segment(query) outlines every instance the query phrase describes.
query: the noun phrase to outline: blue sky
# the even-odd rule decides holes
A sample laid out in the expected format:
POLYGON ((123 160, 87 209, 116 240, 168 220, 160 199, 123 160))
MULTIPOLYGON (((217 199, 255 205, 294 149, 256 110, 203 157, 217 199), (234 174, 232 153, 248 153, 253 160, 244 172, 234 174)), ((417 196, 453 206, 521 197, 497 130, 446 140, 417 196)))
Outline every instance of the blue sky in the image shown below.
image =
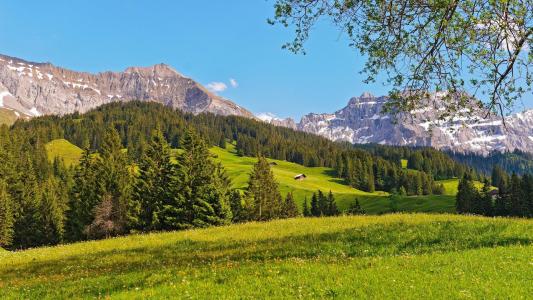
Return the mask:
MULTIPOLYGON (((343 107, 350 97, 369 91, 377 95, 387 94, 388 88, 379 83, 368 85, 363 83, 364 76, 358 74, 365 60, 357 52, 349 48, 346 41, 335 28, 326 23, 319 25, 306 46, 307 55, 296 55, 281 49, 281 45, 291 39, 292 32, 279 26, 268 25, 266 19, 272 16, 274 0, 152 0, 148 1, 134 0, 129 1, 109 0, 58 0, 54 1, 30 0, 0 0, 0 53, 38 62, 48 61, 60 66, 80 71, 99 72, 108 70, 121 71, 130 66, 146 66, 162 62, 170 65, 183 74, 205 85, 216 82, 224 83, 228 89, 217 92, 254 112, 271 112, 282 117, 290 116, 298 119, 304 114, 310 112, 332 112, 343 107), (235 79, 235 88, 231 84, 230 79, 235 79)), ((526 106, 533 107, 533 101, 527 101, 526 106)))

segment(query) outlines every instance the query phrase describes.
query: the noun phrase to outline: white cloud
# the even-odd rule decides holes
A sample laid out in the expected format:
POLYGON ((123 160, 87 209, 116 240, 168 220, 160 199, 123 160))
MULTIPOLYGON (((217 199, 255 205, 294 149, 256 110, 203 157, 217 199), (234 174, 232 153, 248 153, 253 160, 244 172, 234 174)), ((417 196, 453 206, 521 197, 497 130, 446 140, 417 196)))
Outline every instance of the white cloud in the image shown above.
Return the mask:
POLYGON ((269 123, 273 121, 274 120, 280 120, 275 114, 268 112, 260 113, 256 114, 256 117, 261 120, 269 123))
POLYGON ((226 90, 227 89, 227 85, 225 83, 221 82, 212 82, 206 85, 206 86, 210 91, 215 92, 222 92, 226 90))
POLYGON ((233 88, 237 88, 239 85, 237 81, 233 78, 230 78, 229 80, 230 84, 233 88))

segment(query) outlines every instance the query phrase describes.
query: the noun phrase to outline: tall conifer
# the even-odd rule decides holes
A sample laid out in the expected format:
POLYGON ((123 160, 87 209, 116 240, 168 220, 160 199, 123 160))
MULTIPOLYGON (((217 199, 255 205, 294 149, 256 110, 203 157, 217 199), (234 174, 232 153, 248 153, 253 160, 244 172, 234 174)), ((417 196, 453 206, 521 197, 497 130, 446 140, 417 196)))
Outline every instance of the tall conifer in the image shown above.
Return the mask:
POLYGON ((283 203, 282 211, 282 215, 287 218, 290 218, 297 217, 299 214, 298 208, 294 200, 293 196, 291 192, 289 192, 286 196, 286 197, 283 203))
POLYGON ((174 229, 172 225, 166 223, 167 214, 172 211, 172 207, 179 210, 181 203, 178 192, 180 187, 178 179, 176 175, 175 168, 179 168, 179 165, 173 165, 171 158, 170 147, 160 130, 155 130, 152 134, 151 139, 141 156, 138 165, 138 175, 136 179, 133 191, 133 195, 134 201, 140 203, 139 227, 143 230, 151 230, 174 229))
POLYGON ((109 197, 112 204, 112 217, 110 221, 114 223, 114 228, 121 228, 115 232, 120 234, 127 232, 129 228, 137 225, 139 209, 139 205, 132 200, 132 189, 133 179, 131 167, 126 154, 123 149, 119 134, 114 128, 110 127, 105 131, 99 154, 101 155, 97 161, 96 168, 100 182, 101 180, 102 192, 99 198, 109 197))
POLYGON ((231 210, 228 199, 229 193, 229 180, 223 168, 220 164, 215 164, 211 159, 211 155, 205 142, 192 130, 188 129, 180 142, 183 152, 179 155, 178 160, 180 167, 178 170, 178 177, 181 187, 179 192, 183 199, 183 205, 180 219, 175 219, 176 223, 175 225, 181 228, 203 227, 226 224, 231 221, 231 210))
POLYGON ((311 200, 311 205, 310 212, 312 216, 317 217, 321 215, 321 213, 319 205, 319 201, 318 197, 316 193, 313 193, 311 200))
POLYGON ((87 226, 93 222, 93 210, 101 201, 102 186, 99 175, 96 169, 95 159, 91 155, 89 150, 85 149, 83 153, 78 166, 76 167, 66 213, 65 234, 65 239, 72 242, 81 240, 85 238, 84 231, 87 226))
POLYGON ((0 247, 7 247, 11 245, 13 237, 14 213, 13 203, 11 197, 8 192, 7 188, 7 184, 2 180, 0 180, 0 247))
POLYGON ((259 157, 257 163, 255 164, 249 179, 246 197, 251 202, 251 216, 253 220, 262 221, 278 218, 281 216, 282 204, 282 198, 278 188, 278 185, 270 168, 268 161, 263 157, 259 157))
POLYGON ((339 214, 339 212, 334 198, 333 194, 330 189, 327 200, 327 211, 326 215, 331 216, 335 216, 339 214))
POLYGON ((308 203, 307 197, 305 197, 303 205, 303 215, 304 217, 308 217, 312 216, 308 203))

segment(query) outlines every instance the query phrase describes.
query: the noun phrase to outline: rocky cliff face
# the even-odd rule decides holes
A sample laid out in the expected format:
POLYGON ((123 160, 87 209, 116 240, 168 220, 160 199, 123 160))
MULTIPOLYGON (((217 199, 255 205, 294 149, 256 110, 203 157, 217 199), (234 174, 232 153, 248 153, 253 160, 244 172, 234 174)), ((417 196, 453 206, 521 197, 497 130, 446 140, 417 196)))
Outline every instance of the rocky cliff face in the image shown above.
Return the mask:
POLYGON ((309 114, 303 117, 297 128, 303 131, 320 135, 332 140, 363 144, 368 143, 414 146, 430 146, 438 149, 486 154, 492 151, 510 151, 517 149, 533 153, 533 109, 512 115, 505 119, 505 127, 503 120, 497 116, 485 118, 486 112, 472 104, 472 109, 459 112, 458 117, 439 119, 439 112, 445 110, 439 103, 440 94, 432 95, 427 107, 415 110, 408 115, 400 115, 394 119, 389 115, 381 113, 384 105, 388 101, 388 97, 375 97, 367 92, 359 97, 352 98, 346 107, 332 114, 309 114))
POLYGON ((44 114, 63 114, 75 112, 83 112, 109 102, 138 100, 158 102, 168 106, 192 113, 210 112, 223 115, 236 115, 253 118, 253 114, 234 103, 210 92, 192 79, 185 77, 166 65, 162 64, 146 67, 131 67, 122 72, 108 72, 93 74, 72 71, 54 66, 48 63, 34 63, 11 57, 0 55, 0 107, 12 110, 24 116, 36 116, 44 114))

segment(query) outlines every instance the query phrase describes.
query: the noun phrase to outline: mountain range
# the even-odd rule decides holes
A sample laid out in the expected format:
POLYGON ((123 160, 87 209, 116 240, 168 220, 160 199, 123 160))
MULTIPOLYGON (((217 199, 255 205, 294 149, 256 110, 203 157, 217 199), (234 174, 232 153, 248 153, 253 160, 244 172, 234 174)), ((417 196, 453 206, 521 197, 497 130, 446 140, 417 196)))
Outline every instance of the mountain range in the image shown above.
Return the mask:
POLYGON ((138 100, 159 102, 165 105, 193 113, 210 112, 223 115, 236 115, 253 118, 253 114, 240 106, 211 92, 195 81, 182 75, 167 65, 159 64, 148 67, 131 67, 122 72, 106 72, 95 74, 73 71, 58 67, 48 63, 35 63, 12 57, 0 55, 0 107, 11 110, 18 115, 30 117, 45 114, 65 114, 77 111, 83 112, 109 102, 138 100))
POLYGON ((0 54, 0 118, 29 118, 42 115, 55 114, 61 115, 76 112, 85 112, 106 103, 121 101, 153 101, 194 114, 209 112, 222 115, 234 115, 262 120, 277 126, 283 126, 323 136, 332 140, 362 144, 371 143, 408 146, 430 146, 437 149, 485 154, 495 151, 512 151, 516 149, 533 153, 533 109, 514 114, 503 119, 496 116, 486 117, 486 111, 477 108, 460 112, 453 118, 442 118, 443 105, 441 93, 432 94, 427 101, 427 106, 412 111, 408 114, 392 115, 382 113, 384 105, 390 100, 387 96, 377 97, 367 92, 358 97, 351 98, 345 107, 333 113, 307 114, 298 123, 291 119, 281 119, 269 114, 254 115, 246 109, 213 93, 192 79, 182 75, 167 65, 162 64, 146 67, 131 67, 122 72, 105 72, 94 74, 73 71, 46 63, 36 63, 0 54))
POLYGON ((403 114, 393 115, 382 113, 384 106, 390 99, 384 96, 376 97, 369 93, 364 93, 358 97, 351 98, 345 107, 331 114, 306 114, 299 123, 295 123, 291 120, 276 120, 275 123, 326 137, 332 140, 361 144, 373 143, 380 144, 406 146, 428 146, 438 149, 465 153, 469 152, 486 155, 494 151, 501 152, 519 150, 527 152, 533 152, 533 110, 528 110, 505 117, 487 114, 486 110, 480 107, 473 101, 469 109, 464 109, 455 113, 452 118, 443 113, 446 109, 443 101, 444 93, 437 93, 431 94, 424 107, 403 114))

